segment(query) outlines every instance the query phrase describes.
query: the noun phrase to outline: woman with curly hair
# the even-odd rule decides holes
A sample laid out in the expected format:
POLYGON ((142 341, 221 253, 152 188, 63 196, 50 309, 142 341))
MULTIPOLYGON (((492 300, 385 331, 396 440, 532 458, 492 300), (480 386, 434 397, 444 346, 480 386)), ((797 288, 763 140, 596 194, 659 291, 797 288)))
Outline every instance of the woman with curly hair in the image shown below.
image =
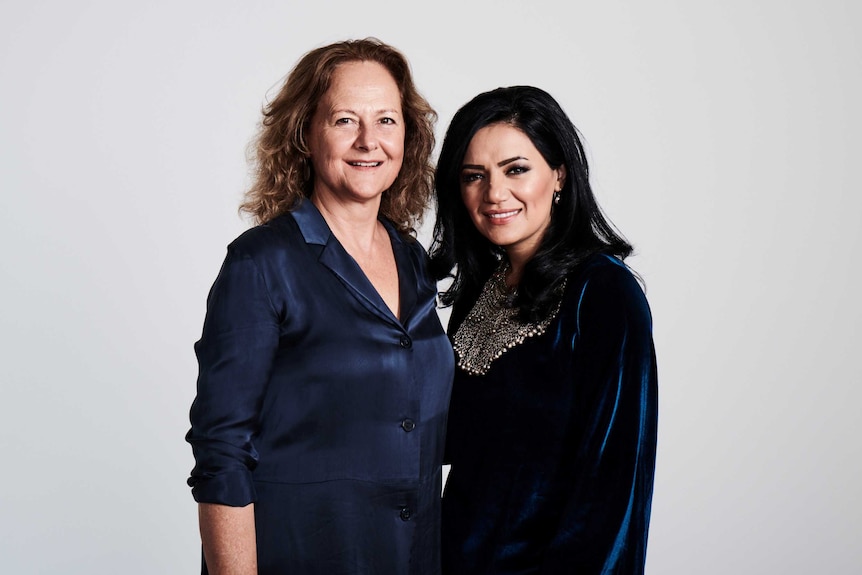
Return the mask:
POLYGON ((266 106, 256 148, 256 179, 242 206, 258 224, 229 244, 226 259, 210 292, 202 336, 195 346, 200 369, 188 436, 197 462, 189 480, 199 510, 205 574, 363 573, 434 574, 439 572, 439 514, 444 428, 453 372, 453 355, 435 310, 436 287, 426 271, 426 254, 412 232, 431 196, 434 111, 416 90, 407 60, 399 51, 373 38, 334 43, 308 52, 291 71, 276 98, 266 106))

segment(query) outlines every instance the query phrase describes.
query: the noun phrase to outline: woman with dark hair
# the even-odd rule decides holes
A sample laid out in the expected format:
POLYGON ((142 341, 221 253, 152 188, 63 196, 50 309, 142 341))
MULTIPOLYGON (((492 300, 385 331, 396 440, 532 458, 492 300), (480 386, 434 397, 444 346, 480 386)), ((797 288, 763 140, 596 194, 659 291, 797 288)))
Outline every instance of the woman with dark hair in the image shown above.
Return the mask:
POLYGON ((514 86, 480 94, 457 111, 448 129, 436 167, 437 216, 432 254, 432 272, 438 279, 453 278, 441 301, 453 307, 448 330, 458 361, 449 414, 445 460, 452 464, 443 495, 443 570, 444 574, 630 574, 643 573, 655 463, 657 400, 657 376, 649 307, 639 284, 622 260, 633 251, 601 212, 590 186, 587 160, 578 132, 556 100, 536 87, 514 86))
POLYGON ((439 574, 439 523, 445 417, 453 374, 453 354, 435 310, 436 288, 427 271, 427 255, 412 233, 431 196, 435 113, 415 88, 407 60, 399 51, 373 38, 335 43, 312 50, 299 60, 274 100, 266 106, 255 150, 257 175, 242 207, 258 224, 232 242, 208 298, 203 333, 195 348, 200 367, 188 438, 197 461, 189 480, 199 511, 205 574, 439 574))

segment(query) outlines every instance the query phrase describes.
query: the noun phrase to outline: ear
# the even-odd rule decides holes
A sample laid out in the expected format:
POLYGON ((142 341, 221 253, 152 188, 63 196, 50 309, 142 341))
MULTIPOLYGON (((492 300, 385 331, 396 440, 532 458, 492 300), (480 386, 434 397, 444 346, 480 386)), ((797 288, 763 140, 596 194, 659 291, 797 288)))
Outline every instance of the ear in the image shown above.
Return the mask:
POLYGON ((555 170, 557 177, 557 183, 555 189, 557 191, 561 191, 565 183, 566 175, 566 170, 565 165, 561 165, 560 167, 555 170))

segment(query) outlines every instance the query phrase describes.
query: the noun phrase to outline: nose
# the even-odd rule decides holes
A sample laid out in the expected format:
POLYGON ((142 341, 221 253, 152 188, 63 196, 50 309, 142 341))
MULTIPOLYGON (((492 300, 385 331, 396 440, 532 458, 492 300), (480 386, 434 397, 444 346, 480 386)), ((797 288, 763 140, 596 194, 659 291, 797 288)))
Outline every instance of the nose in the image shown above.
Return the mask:
POLYGON ((487 203, 496 204, 502 202, 508 195, 508 191, 503 178, 498 175, 492 173, 487 176, 484 192, 484 198, 487 203))
POLYGON ((355 145, 358 149, 365 151, 372 151, 378 148, 377 137, 372 127, 361 125, 357 134, 355 145))

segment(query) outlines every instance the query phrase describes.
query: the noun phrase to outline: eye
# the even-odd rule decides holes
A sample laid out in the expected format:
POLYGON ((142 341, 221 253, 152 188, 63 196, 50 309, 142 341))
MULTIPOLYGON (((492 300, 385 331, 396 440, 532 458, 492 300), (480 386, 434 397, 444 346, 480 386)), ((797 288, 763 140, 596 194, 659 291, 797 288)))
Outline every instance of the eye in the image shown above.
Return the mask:
POLYGON ((348 117, 343 117, 341 118, 337 118, 334 123, 337 125, 347 125, 351 123, 352 123, 353 119, 348 117))
POLYGON ((531 170, 529 167, 520 165, 514 165, 505 171, 507 175, 518 175, 523 174, 531 170))
POLYGON ((381 124, 390 125, 394 125, 397 123, 395 119, 390 117, 385 117, 380 120, 381 124))
POLYGON ((480 180, 484 178, 484 174, 477 172, 464 172, 461 177, 462 183, 472 183, 480 180))

